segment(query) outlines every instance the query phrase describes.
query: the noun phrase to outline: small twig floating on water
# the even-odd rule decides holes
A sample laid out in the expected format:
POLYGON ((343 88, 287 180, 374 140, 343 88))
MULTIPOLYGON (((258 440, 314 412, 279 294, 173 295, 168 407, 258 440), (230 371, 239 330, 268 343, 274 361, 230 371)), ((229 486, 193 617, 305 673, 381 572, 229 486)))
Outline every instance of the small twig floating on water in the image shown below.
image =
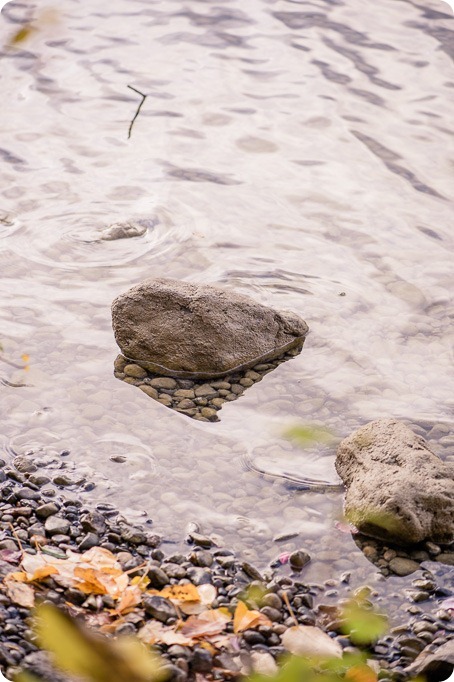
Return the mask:
POLYGON ((141 95, 142 99, 132 120, 129 127, 128 132, 128 139, 130 139, 133 125, 140 112, 141 108, 145 101, 147 97, 148 96, 138 90, 132 86, 128 85, 127 87, 134 91, 138 94, 141 95))

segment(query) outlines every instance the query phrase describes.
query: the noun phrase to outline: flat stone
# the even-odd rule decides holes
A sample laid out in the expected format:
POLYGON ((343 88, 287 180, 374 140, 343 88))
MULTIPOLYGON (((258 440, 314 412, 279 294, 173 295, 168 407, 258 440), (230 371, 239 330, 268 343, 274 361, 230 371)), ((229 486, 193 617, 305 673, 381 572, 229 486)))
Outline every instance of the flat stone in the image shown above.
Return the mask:
POLYGON ((145 384, 141 384, 139 387, 141 391, 143 391, 145 394, 154 399, 157 400, 159 395, 157 389, 149 385, 145 384))
POLYGON ((389 567, 393 573, 400 576, 404 576, 409 575, 419 569, 420 565, 416 562, 412 560, 401 557, 396 557, 389 562, 389 567))
POLYGON ((139 365, 135 364, 129 364, 124 367, 124 374, 131 377, 135 378, 140 379, 147 377, 147 371, 139 365))
POLYGON ((70 522, 66 519, 63 518, 56 515, 52 515, 47 518, 44 525, 46 533, 50 536, 54 536, 60 534, 66 535, 70 528, 70 522))
POLYGON ((106 528, 106 522, 104 516, 100 513, 96 511, 92 511, 82 516, 80 520, 83 530, 87 532, 97 533, 95 534, 101 535, 105 532, 106 528))
POLYGON ((211 385, 207 384, 203 384, 195 388, 195 396, 198 397, 213 397, 217 396, 217 390, 212 387, 211 385))
POLYGON ((181 398, 192 399, 195 397, 195 393, 194 389, 179 389, 175 391, 174 396, 176 398, 181 398))
POLYGON ((146 612, 154 618, 164 623, 165 623, 172 618, 177 618, 177 613, 172 603, 168 600, 157 595, 143 597, 143 605, 146 612))
POLYGON ((115 299, 112 305, 112 319, 115 338, 123 354, 150 371, 169 376, 208 378, 219 378, 239 369, 247 369, 257 364, 258 359, 263 361, 280 356, 286 351, 302 345, 308 330, 306 323, 294 313, 281 313, 233 291, 210 285, 161 278, 146 280, 115 299))
POLYGON ((142 530, 131 527, 123 527, 121 530, 121 537, 124 541, 129 543, 138 545, 147 543, 147 536, 142 530))
POLYGON ((171 390, 177 388, 177 383, 173 378, 162 376, 164 377, 156 377, 151 380, 150 383, 151 386, 158 389, 166 389, 171 390))
POLYGON ((60 506, 54 502, 48 502, 36 508, 35 513, 40 518, 47 518, 53 515, 57 514, 60 509, 60 506))
POLYGON ((439 554, 435 557, 435 561, 439 562, 454 566, 454 553, 447 553, 444 552, 439 554))
POLYGON ((98 535, 92 532, 87 533, 79 544, 78 547, 81 551, 85 551, 99 544, 99 539, 98 535))

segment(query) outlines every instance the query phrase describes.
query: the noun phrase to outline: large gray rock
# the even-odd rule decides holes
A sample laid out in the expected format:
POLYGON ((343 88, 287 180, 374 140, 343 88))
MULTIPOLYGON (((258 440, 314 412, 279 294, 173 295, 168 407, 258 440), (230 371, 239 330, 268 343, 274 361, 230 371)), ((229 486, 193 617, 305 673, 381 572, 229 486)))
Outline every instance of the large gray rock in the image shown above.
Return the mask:
POLYGON ((274 358, 295 346, 301 345, 308 330, 306 323, 294 313, 281 313, 258 303, 246 296, 214 286, 161 278, 146 280, 115 299, 112 305, 112 314, 114 334, 123 355, 149 370, 164 375, 182 377, 196 376, 200 378, 219 377, 239 368, 246 368, 265 360, 274 358))
POLYGON ((347 518, 362 533, 388 541, 409 544, 417 543, 425 539, 443 543, 451 542, 454 538, 454 465, 443 463, 427 446, 423 438, 415 435, 406 425, 393 419, 382 419, 367 424, 342 441, 337 451, 336 468, 346 487, 345 512, 347 518))

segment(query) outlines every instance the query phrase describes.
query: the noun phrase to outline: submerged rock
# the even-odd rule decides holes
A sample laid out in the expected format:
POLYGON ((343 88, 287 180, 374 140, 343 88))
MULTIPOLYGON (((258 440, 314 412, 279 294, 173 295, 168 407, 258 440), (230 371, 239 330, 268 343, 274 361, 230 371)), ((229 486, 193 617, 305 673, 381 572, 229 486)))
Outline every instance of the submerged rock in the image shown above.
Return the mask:
POLYGON ((393 419, 382 419, 367 424, 342 441, 337 451, 336 468, 346 487, 345 511, 347 519, 356 526, 361 533, 395 543, 413 544, 428 539, 436 542, 449 543, 454 539, 454 465, 443 463, 427 446, 423 438, 415 435, 406 425, 393 419))
POLYGON ((162 278, 146 280, 115 299, 112 305, 113 328, 116 340, 124 356, 149 370, 165 376, 207 378, 220 377, 236 370, 251 367, 262 361, 275 358, 290 349, 302 345, 308 330, 306 323, 295 314, 278 312, 243 295, 214 286, 162 278))
POLYGON ((111 241, 120 239, 131 238, 144 235, 147 231, 149 221, 138 221, 136 222, 116 223, 103 230, 101 233, 101 240, 107 241, 111 241))

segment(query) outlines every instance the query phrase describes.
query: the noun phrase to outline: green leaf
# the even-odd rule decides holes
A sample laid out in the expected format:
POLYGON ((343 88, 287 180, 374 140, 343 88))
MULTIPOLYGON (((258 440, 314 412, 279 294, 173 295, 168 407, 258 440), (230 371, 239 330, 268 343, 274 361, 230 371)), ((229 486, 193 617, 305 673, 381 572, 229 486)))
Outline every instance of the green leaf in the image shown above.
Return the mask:
POLYGON ((365 645, 371 644, 387 631, 388 627, 388 621, 386 617, 366 608, 356 601, 352 600, 343 610, 343 617, 344 623, 342 627, 342 631, 349 636, 351 640, 354 644, 365 645))
POLYGON ((330 443, 333 439, 333 434, 325 428, 312 425, 296 425, 287 429, 283 432, 283 436, 290 440, 295 440, 300 447, 307 447, 317 443, 330 443))

